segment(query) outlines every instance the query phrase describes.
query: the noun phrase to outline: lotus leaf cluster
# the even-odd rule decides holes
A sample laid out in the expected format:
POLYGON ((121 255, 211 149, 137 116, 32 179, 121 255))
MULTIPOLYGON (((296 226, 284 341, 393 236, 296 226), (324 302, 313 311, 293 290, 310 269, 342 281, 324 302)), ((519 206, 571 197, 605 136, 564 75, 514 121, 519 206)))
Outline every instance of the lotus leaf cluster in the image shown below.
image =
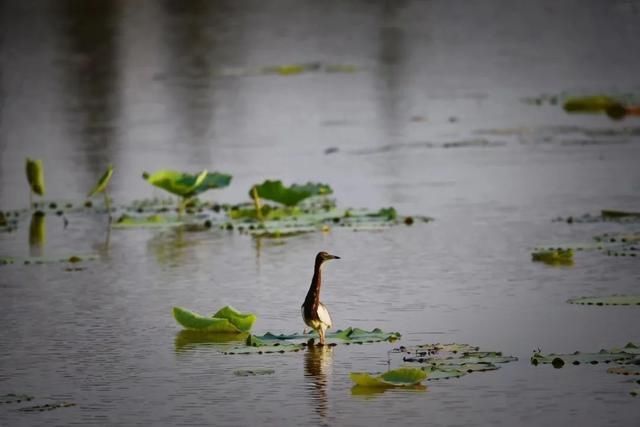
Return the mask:
POLYGON ((195 312, 179 307, 173 307, 173 313, 174 317, 177 322, 186 329, 223 334, 237 334, 250 331, 256 319, 255 314, 249 313, 242 313, 229 306, 225 306, 209 317, 203 316, 195 312))
MULTIPOLYGON (((314 332, 307 333, 279 334, 267 333, 261 336, 251 335, 246 339, 245 346, 237 346, 224 352, 227 354, 264 354, 275 353, 296 352, 303 349, 308 345, 313 344, 313 340, 317 339, 317 334, 314 332)), ((399 332, 385 332, 380 329, 376 328, 369 331, 362 329, 349 327, 342 330, 331 332, 326 334, 328 345, 333 346, 340 344, 344 345, 372 343, 385 341, 392 342, 402 337, 399 332)))
POLYGON ((408 347, 402 346, 394 349, 392 353, 402 354, 404 362, 422 364, 422 369, 429 373, 429 380, 445 379, 459 377, 469 373, 496 370, 500 364, 518 361, 517 357, 504 355, 498 351, 485 351, 476 346, 467 344, 453 343, 446 344, 434 343, 408 347))

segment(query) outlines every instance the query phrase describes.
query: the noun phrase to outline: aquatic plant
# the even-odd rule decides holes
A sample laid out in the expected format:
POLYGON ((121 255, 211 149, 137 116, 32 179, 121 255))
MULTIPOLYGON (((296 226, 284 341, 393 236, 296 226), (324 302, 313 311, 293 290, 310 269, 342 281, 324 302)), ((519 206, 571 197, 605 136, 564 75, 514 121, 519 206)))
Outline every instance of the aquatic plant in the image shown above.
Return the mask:
POLYGON ((284 186, 281 180, 267 180, 260 184, 254 185, 249 192, 250 197, 255 200, 258 199, 258 207, 260 198, 274 201, 289 207, 295 206, 303 200, 313 196, 328 195, 334 192, 328 184, 316 183, 308 183, 303 185, 295 184, 288 187, 284 186))
POLYGON ((20 402, 26 401, 30 401, 34 399, 34 397, 26 394, 9 393, 9 394, 0 395, 0 405, 5 404, 22 403, 20 402))
POLYGON ((111 219, 111 211, 110 202, 108 194, 107 187, 110 181, 113 174, 113 165, 108 165, 107 169, 100 178, 95 186, 88 192, 87 198, 90 198, 99 193, 103 193, 104 197, 104 205, 111 219))
POLYGON ((399 353, 403 355, 403 361, 409 363, 418 363, 424 365, 429 372, 439 372, 438 375, 443 377, 456 376, 467 373, 494 370, 499 368, 495 364, 509 363, 518 360, 517 357, 504 355, 498 351, 485 351, 476 346, 466 344, 452 343, 446 344, 434 343, 408 347, 402 346, 393 350, 392 353, 399 353))
MULTIPOLYGON (((275 353, 296 352, 303 349, 308 345, 314 345, 315 339, 319 336, 314 332, 307 333, 279 334, 278 335, 268 332, 261 336, 251 335, 246 339, 245 346, 237 346, 224 352, 227 354, 264 354, 275 353)), ((370 331, 358 328, 350 327, 325 334, 329 346, 372 343, 385 341, 392 342, 400 338, 400 333, 394 332, 385 332, 380 329, 376 328, 370 331)))
POLYGON ((596 296, 573 298, 566 301, 571 304, 604 306, 605 305, 640 306, 640 295, 613 295, 609 296, 596 296))
POLYGON ((561 248, 555 248, 557 249, 541 250, 532 253, 532 261, 542 262, 549 265, 571 265, 573 262, 573 249, 569 248, 565 249, 561 248))
POLYGON ((366 387, 401 387, 414 386, 419 384, 427 378, 428 373, 421 369, 415 368, 401 367, 403 368, 394 369, 382 374, 373 374, 362 372, 354 372, 350 373, 350 378, 357 386, 366 387))
POLYGON ((40 196, 45 196, 45 186, 43 164, 42 160, 37 160, 26 158, 26 174, 28 182, 30 186, 30 207, 33 206, 32 196, 34 193, 40 196))
POLYGON ((249 331, 256 319, 255 315, 251 313, 243 313, 239 312, 230 306, 225 306, 210 317, 205 317, 195 312, 179 307, 173 307, 173 314, 176 321, 182 326, 187 329, 205 331, 218 333, 235 334, 249 331))
POLYGON ((76 406, 76 403, 71 402, 62 401, 64 402, 51 403, 40 405, 30 406, 17 409, 22 412, 40 412, 49 411, 61 408, 76 406))
POLYGON ((186 205, 192 197, 196 196, 210 189, 217 189, 227 187, 230 183, 232 178, 231 175, 214 172, 209 172, 205 170, 196 175, 172 170, 160 170, 151 174, 144 172, 142 177, 153 185, 180 197, 183 200, 179 204, 179 214, 183 213, 186 205))

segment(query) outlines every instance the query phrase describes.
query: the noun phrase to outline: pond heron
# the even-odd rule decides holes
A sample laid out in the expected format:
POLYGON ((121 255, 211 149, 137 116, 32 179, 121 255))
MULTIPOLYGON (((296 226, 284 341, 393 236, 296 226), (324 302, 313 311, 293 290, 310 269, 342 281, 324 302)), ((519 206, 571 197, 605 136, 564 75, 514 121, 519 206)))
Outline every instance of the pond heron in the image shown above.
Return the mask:
POLYGON ((320 340, 320 345, 325 345, 325 331, 332 326, 332 321, 328 309, 320 300, 321 276, 321 268, 323 263, 328 260, 341 258, 323 251, 318 253, 315 259, 314 272, 310 287, 301 308, 302 316, 306 325, 310 327, 318 333, 320 340))

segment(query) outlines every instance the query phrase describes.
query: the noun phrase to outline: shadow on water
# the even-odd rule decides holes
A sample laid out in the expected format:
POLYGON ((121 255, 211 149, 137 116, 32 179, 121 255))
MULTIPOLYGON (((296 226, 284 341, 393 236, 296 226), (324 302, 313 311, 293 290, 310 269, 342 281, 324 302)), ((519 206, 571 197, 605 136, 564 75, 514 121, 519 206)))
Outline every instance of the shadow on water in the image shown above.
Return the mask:
POLYGON ((328 409, 328 399, 327 392, 328 380, 327 376, 331 374, 331 366, 333 354, 333 348, 326 346, 312 346, 307 347, 304 357, 304 375, 308 383, 307 387, 310 392, 310 397, 314 404, 315 411, 322 419, 326 418, 328 409))
POLYGON ((63 86, 66 99, 66 107, 69 141, 73 146, 71 152, 75 155, 83 155, 76 164, 83 164, 90 171, 101 171, 115 157, 114 148, 117 138, 117 118, 120 106, 119 56, 118 35, 122 2, 112 1, 65 0, 57 4, 63 38, 63 70, 65 78, 63 86))

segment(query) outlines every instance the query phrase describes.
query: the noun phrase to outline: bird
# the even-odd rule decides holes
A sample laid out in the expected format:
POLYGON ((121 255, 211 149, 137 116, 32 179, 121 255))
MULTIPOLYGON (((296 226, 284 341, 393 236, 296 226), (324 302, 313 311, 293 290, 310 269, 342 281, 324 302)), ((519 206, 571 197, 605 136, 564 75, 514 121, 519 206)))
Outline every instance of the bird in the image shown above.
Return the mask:
POLYGON ((320 340, 319 345, 325 345, 325 333, 328 328, 332 327, 332 322, 331 317, 327 308, 320 300, 321 276, 321 267, 324 262, 333 259, 340 259, 340 256, 332 255, 322 250, 316 255, 314 268, 314 272, 310 287, 301 308, 302 317, 306 325, 310 327, 318 333, 320 340))

